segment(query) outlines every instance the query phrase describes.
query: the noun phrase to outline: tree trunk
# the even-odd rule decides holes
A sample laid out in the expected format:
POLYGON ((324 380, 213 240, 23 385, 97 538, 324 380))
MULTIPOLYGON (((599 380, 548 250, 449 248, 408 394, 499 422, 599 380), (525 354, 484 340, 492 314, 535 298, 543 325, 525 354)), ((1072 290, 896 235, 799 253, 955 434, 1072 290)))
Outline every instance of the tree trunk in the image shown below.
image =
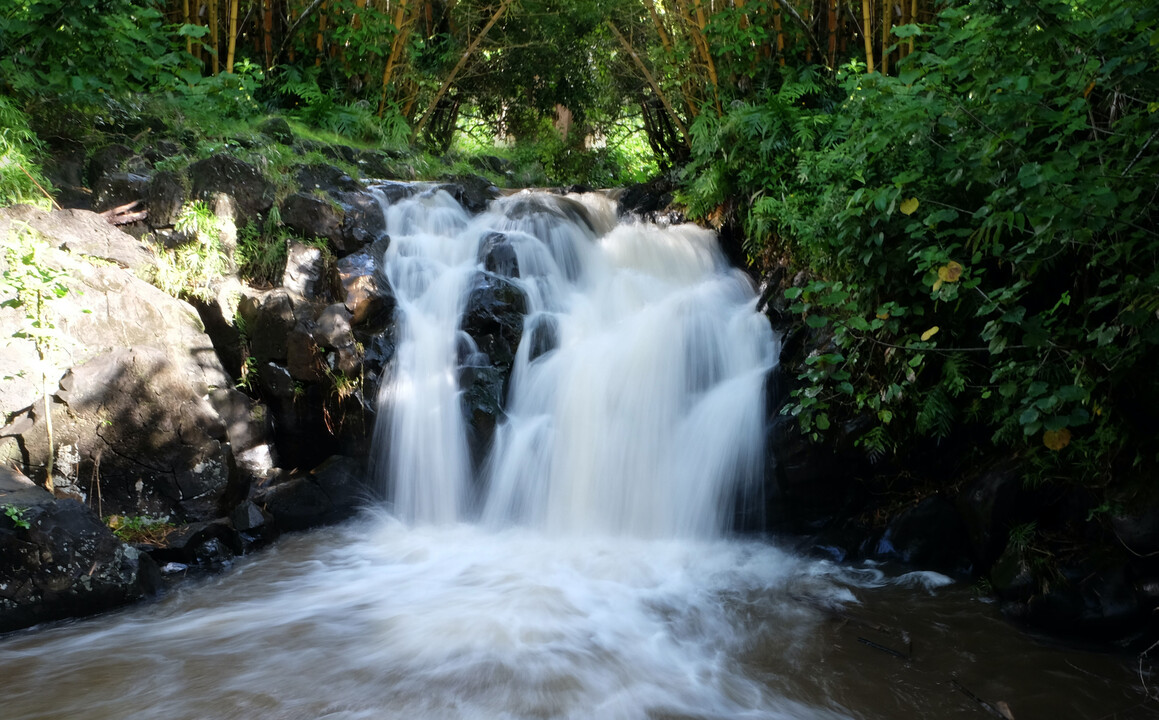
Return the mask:
POLYGON ((829 0, 827 21, 829 34, 828 39, 828 67, 832 68, 836 67, 837 44, 838 30, 838 0, 829 0))
POLYGON ((886 76, 889 72, 890 58, 890 40, 892 25, 892 4, 890 0, 882 0, 882 15, 881 19, 882 31, 881 73, 886 76))
POLYGON ((874 73, 873 30, 871 23, 871 0, 862 0, 862 10, 863 24, 862 31, 865 48, 867 69, 867 73, 874 73))

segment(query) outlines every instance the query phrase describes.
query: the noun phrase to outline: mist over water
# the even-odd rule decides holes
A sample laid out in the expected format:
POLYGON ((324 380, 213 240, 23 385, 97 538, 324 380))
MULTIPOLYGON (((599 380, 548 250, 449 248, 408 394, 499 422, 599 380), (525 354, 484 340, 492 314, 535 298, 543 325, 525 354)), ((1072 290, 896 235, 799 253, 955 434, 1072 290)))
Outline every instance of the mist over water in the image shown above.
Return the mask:
MULTIPOLYGON (((611 201, 596 195, 563 198, 525 193, 494 202, 490 211, 470 218, 446 192, 430 191, 385 207, 391 242, 382 264, 400 307, 397 355, 381 388, 374 466, 392 501, 350 524, 285 539, 223 576, 182 588, 156 604, 0 639, 0 716, 7 720, 200 719, 652 719, 973 717, 976 706, 938 685, 948 671, 894 693, 896 665, 835 628, 834 618, 858 603, 854 593, 891 584, 880 571, 846 569, 726 534, 736 497, 761 479, 765 417, 763 384, 779 349, 746 277, 727 266, 712 233, 695 227, 616 223, 611 201), (459 384, 459 367, 481 351, 460 328, 486 236, 502 231, 515 250, 528 311, 500 423, 488 454, 473 462, 459 384)), ((931 573, 903 576, 904 598, 923 595, 946 580, 931 573)), ((945 635, 958 622, 946 614, 929 621, 945 635)), ((961 651, 954 672, 972 662, 961 651)), ((1015 657, 1032 657, 1023 641, 1015 657)), ((930 645, 956 646, 942 636, 930 645)))

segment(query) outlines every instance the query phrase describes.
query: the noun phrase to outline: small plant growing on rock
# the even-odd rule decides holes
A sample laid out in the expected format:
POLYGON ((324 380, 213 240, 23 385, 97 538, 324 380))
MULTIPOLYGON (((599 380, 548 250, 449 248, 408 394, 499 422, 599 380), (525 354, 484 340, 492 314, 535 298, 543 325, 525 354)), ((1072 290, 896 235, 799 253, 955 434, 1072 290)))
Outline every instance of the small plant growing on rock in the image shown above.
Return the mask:
POLYGON ((152 544, 160 544, 175 527, 167 518, 152 518, 144 515, 130 516, 113 515, 105 518, 106 525, 113 531, 114 535, 124 542, 131 544, 147 543, 152 544))
POLYGON ((70 289, 64 282, 67 272, 50 266, 44 256, 49 246, 28 226, 19 224, 10 229, 5 255, 5 266, 0 278, 0 306, 23 310, 24 320, 12 337, 28 340, 34 344, 38 357, 38 371, 44 399, 44 412, 49 449, 45 485, 49 492, 54 492, 53 475, 54 442, 49 381, 52 356, 57 348, 53 303, 69 294, 70 289))
POLYGON ((187 240, 174 249, 163 252, 159 257, 159 269, 156 281, 160 288, 173 296, 184 298, 193 297, 208 301, 212 299, 212 283, 224 275, 230 264, 221 245, 221 220, 215 216, 204 201, 195 201, 182 206, 174 226, 177 231, 184 234, 187 240))
POLYGON ((17 528, 28 530, 31 526, 26 517, 27 508, 6 504, 3 508, 4 515, 10 519, 17 528))

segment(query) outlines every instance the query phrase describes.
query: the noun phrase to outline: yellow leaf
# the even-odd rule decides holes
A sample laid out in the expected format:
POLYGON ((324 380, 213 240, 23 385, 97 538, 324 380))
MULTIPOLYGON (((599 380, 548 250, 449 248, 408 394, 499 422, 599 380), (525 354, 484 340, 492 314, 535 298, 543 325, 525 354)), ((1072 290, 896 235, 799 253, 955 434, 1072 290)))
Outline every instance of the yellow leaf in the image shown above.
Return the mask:
POLYGON ((1057 430, 1049 430, 1043 433, 1043 444, 1049 449, 1055 451, 1059 451, 1069 445, 1071 438, 1071 434, 1068 428, 1064 428, 1057 430))
POLYGON ((947 265, 943 266, 938 269, 938 275, 939 279, 945 282, 957 282, 963 271, 962 265, 954 261, 950 261, 947 265))
POLYGON ((937 279, 932 287, 932 292, 937 292, 941 288, 943 284, 943 280, 937 279))
POLYGON ((919 202, 917 198, 912 197, 900 203, 900 211, 907 216, 912 214, 919 208, 919 202))
POLYGON ((878 313, 877 315, 876 313, 876 318, 882 320, 886 320, 890 317, 889 313, 878 313))
POLYGON ((940 329, 939 326, 932 326, 921 335, 921 340, 926 341, 938 333, 940 329))

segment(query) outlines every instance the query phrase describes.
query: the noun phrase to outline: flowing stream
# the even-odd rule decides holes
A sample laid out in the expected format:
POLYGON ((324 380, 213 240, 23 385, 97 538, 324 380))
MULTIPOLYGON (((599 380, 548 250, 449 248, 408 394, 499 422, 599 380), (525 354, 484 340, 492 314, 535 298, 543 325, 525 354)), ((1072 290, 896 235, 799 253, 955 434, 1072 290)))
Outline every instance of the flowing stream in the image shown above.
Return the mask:
POLYGON ((0 638, 0 719, 460 719, 956 718, 993 717, 1007 706, 1015 718, 1151 717, 1132 667, 1116 657, 1046 647, 1014 631, 969 591, 934 573, 889 574, 875 567, 848 568, 800 556, 768 542, 729 537, 728 523, 762 475, 765 381, 779 350, 746 277, 727 266, 712 234, 700 229, 615 222, 612 204, 598 195, 564 198, 526 193, 496 201, 489 212, 470 218, 444 191, 430 191, 385 207, 392 243, 381 261, 400 305, 398 354, 382 387, 374 465, 391 501, 342 526, 291 537, 218 577, 191 582, 154 604, 0 638), (460 328, 494 232, 513 249, 527 312, 500 421, 486 455, 473 457, 459 384, 463 373, 496 353, 460 328))

